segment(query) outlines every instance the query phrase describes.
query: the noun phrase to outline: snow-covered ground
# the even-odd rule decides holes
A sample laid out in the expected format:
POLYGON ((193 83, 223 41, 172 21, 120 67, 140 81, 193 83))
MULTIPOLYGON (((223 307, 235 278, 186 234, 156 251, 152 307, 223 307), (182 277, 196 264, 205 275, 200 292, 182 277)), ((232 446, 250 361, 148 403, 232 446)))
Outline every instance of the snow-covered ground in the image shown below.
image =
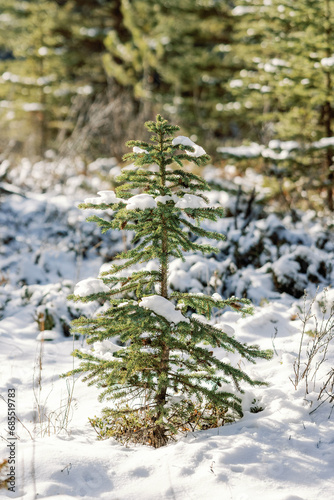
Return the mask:
MULTIPOLYGON (((178 290, 250 297, 255 307, 255 315, 243 318, 235 312, 227 310, 215 315, 212 321, 234 327, 238 340, 274 350, 273 359, 252 365, 217 348, 215 354, 241 366, 247 373, 268 383, 266 388, 245 388, 243 399, 244 417, 233 424, 184 436, 177 442, 156 450, 145 446, 125 447, 111 440, 99 441, 87 418, 98 415, 106 403, 98 403, 98 390, 78 380, 58 378, 79 362, 70 355, 74 348, 82 345, 82 339, 73 339, 69 334, 69 321, 83 313, 91 314, 100 304, 84 305, 67 302, 67 297, 78 281, 97 276, 102 265, 107 263, 131 241, 118 233, 101 235, 94 224, 85 222, 85 215, 75 206, 83 199, 113 186, 115 175, 121 171, 115 160, 100 160, 89 166, 87 176, 77 174, 64 164, 56 167, 50 162, 31 166, 28 161, 8 171, 6 182, 0 186, 9 192, 0 195, 0 232, 2 243, 0 254, 0 366, 1 381, 0 400, 0 462, 10 456, 10 443, 15 443, 16 492, 0 490, 0 498, 55 499, 156 500, 160 499, 225 500, 313 500, 320 498, 334 499, 334 402, 330 397, 334 389, 329 385, 319 401, 317 396, 334 367, 333 328, 329 310, 334 301, 334 290, 322 291, 334 283, 334 250, 333 219, 317 219, 312 211, 282 218, 263 210, 261 203, 249 203, 250 194, 240 198, 225 191, 237 189, 213 168, 207 168, 204 175, 218 187, 209 194, 210 202, 219 202, 226 207, 226 218, 211 226, 227 235, 227 241, 219 243, 219 253, 215 256, 188 255, 185 262, 175 260, 170 267, 170 288, 178 290), (301 368, 305 367, 308 355, 317 338, 313 333, 323 331, 327 324, 328 349, 317 354, 310 365, 308 394, 304 378, 296 386, 294 369, 300 351, 301 368), (17 441, 8 434, 7 405, 8 389, 15 389, 17 441), (301 344, 303 309, 312 307, 301 344)), ((263 194, 260 177, 249 175, 240 182, 245 192, 257 186, 259 202, 263 194)))

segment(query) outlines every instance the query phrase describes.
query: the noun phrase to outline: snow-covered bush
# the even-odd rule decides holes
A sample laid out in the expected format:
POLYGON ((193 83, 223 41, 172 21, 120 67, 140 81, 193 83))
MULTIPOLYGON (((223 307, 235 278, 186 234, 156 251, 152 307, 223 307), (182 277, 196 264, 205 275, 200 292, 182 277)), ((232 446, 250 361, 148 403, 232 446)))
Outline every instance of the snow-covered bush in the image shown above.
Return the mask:
POLYGON ((285 292, 298 298, 302 297, 310 282, 318 284, 324 282, 327 276, 331 274, 333 267, 332 263, 328 259, 327 253, 315 248, 310 248, 299 245, 294 251, 282 257, 272 264, 272 268, 274 283, 279 292, 285 292))
MULTIPOLYGON (((172 137, 178 129, 158 115, 156 122, 149 122, 145 125, 152 135, 151 142, 131 141, 127 144, 134 150, 124 157, 134 163, 124 168, 118 180, 122 185, 114 191, 99 191, 98 197, 87 198, 81 208, 106 212, 107 217, 93 216, 88 219, 98 224, 104 232, 113 229, 134 231, 133 248, 118 255, 120 262, 114 264, 97 278, 86 280, 78 284, 71 298, 75 301, 89 302, 98 300, 105 303, 99 314, 74 320, 74 330, 87 337, 87 347, 72 353, 81 360, 80 366, 69 374, 83 373, 88 382, 104 389, 99 397, 115 401, 117 406, 106 410, 108 434, 122 440, 134 440, 157 447, 166 443, 170 437, 193 426, 197 428, 212 424, 211 413, 216 414, 215 426, 222 421, 222 414, 228 419, 242 415, 241 400, 237 394, 242 384, 261 385, 260 381, 251 379, 242 369, 216 357, 213 351, 214 347, 222 347, 252 362, 257 358, 269 358, 271 353, 242 343, 235 338, 233 328, 212 326, 209 321, 214 310, 229 307, 245 314, 251 312, 249 300, 232 297, 224 300, 219 294, 205 294, 199 291, 215 268, 215 263, 189 262, 190 285, 193 293, 170 291, 176 278, 169 280, 170 262, 173 258, 183 262, 185 252, 213 255, 219 250, 210 244, 210 240, 223 241, 224 236, 201 225, 201 221, 214 222, 223 216, 223 208, 211 205, 204 193, 210 188, 202 178, 182 168, 184 161, 191 161, 198 166, 204 165, 209 158, 203 149, 184 136, 172 137), (155 264, 150 268, 136 270, 133 266, 148 262, 155 264)), ((92 424, 100 427, 100 419, 92 424)))

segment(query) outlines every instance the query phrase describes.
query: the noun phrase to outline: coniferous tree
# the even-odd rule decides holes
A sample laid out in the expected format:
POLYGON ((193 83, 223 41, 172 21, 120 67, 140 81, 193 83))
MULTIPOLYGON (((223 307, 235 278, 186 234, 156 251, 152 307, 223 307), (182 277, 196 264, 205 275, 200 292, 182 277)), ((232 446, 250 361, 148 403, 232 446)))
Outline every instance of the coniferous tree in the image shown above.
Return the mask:
MULTIPOLYGON (((4 102, 0 110, 2 122, 5 124, 2 136, 28 142, 28 148, 23 151, 30 156, 42 155, 47 148, 59 146, 60 141, 66 139, 80 120, 87 121, 83 113, 98 96, 105 95, 110 83, 103 66, 102 56, 105 49, 104 40, 109 30, 116 27, 122 31, 118 0, 32 0, 28 2, 22 2, 18 0, 4 0, 1 4, 0 31, 0 73, 1 77, 0 98, 4 102)), ((107 96, 104 102, 108 103, 107 96)))
POLYGON ((183 168, 183 162, 190 161, 199 166, 206 164, 209 158, 203 149, 184 136, 172 137, 178 129, 158 115, 156 122, 147 122, 146 127, 152 135, 150 142, 128 141, 128 146, 133 147, 133 152, 126 155, 124 160, 132 160, 133 164, 125 168, 119 179, 121 185, 117 190, 100 192, 100 198, 87 199, 81 208, 108 211, 111 217, 90 216, 88 220, 96 222, 104 232, 113 229, 134 231, 133 248, 118 255, 120 263, 114 264, 96 280, 80 282, 71 297, 75 301, 104 301, 103 311, 91 318, 82 317, 74 321, 74 330, 87 337, 88 349, 76 350, 73 354, 81 360, 79 367, 70 373, 84 373, 84 380, 103 389, 99 397, 115 401, 119 405, 105 411, 108 417, 109 435, 122 439, 138 440, 157 447, 166 443, 169 437, 195 422, 195 428, 204 428, 210 407, 215 415, 241 415, 241 401, 237 393, 244 381, 254 386, 262 383, 252 379, 241 369, 217 358, 211 348, 220 347, 238 354, 252 362, 257 358, 269 358, 270 352, 239 342, 230 332, 211 325, 203 316, 210 319, 213 308, 229 307, 243 313, 252 312, 249 300, 234 297, 225 300, 217 294, 212 296, 201 294, 170 292, 168 284, 168 268, 172 258, 183 258, 183 252, 215 253, 216 249, 206 239, 223 240, 223 235, 203 228, 200 224, 201 220, 215 221, 223 215, 222 207, 210 207, 204 193, 210 189, 204 180, 183 168), (133 267, 147 262, 153 265, 140 269, 133 267), (121 346, 114 345, 117 335, 121 342, 121 346))
POLYGON ((234 11, 238 19, 239 33, 239 40, 234 47, 235 53, 242 63, 243 68, 230 82, 233 99, 238 105, 241 117, 246 114, 248 118, 248 130, 244 125, 244 134, 246 138, 268 145, 272 139, 278 142, 273 144, 281 154, 275 155, 274 162, 280 162, 281 171, 294 182, 299 182, 303 178, 301 189, 319 189, 327 193, 327 206, 334 211, 333 186, 334 181, 333 148, 333 140, 322 140, 333 136, 333 126, 334 108, 332 87, 334 74, 334 23, 333 18, 334 0, 253 0, 239 0, 234 11), (293 154, 289 154, 293 148, 293 154))
POLYGON ((109 32, 105 42, 108 52, 104 57, 106 70, 120 85, 133 89, 134 96, 142 106, 149 106, 165 113, 186 128, 190 126, 200 140, 205 140, 214 154, 217 143, 222 137, 235 135, 236 131, 230 119, 231 114, 228 105, 230 98, 230 90, 227 83, 236 66, 240 69, 238 62, 233 55, 233 35, 235 18, 231 17, 231 7, 227 2, 221 2, 186 0, 180 3, 176 0, 161 0, 154 2, 121 0, 121 7, 124 29, 121 33, 115 29, 109 32))
POLYGON ((0 21, 0 39, 3 49, 11 56, 0 60, 1 83, 0 96, 6 104, 1 111, 2 123, 5 123, 3 134, 7 137, 22 141, 27 140, 29 148, 23 152, 32 156, 42 154, 48 146, 50 127, 50 121, 60 118, 59 111, 61 105, 52 112, 55 101, 55 92, 60 91, 60 82, 64 82, 65 74, 63 61, 66 57, 62 50, 62 41, 53 33, 55 26, 66 24, 66 17, 57 2, 49 0, 36 0, 32 2, 21 2, 14 0, 3 0, 2 5, 2 15, 0 21))

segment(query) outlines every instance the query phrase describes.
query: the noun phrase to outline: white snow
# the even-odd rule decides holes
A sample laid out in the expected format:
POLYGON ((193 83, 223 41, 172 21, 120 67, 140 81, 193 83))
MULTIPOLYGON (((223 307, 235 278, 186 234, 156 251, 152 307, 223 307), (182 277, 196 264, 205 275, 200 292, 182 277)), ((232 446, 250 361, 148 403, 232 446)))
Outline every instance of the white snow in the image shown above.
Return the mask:
POLYGON ((62 340, 62 336, 59 332, 52 330, 44 330, 39 333, 36 338, 37 341, 47 341, 62 340))
POLYGON ((182 209, 187 209, 208 208, 208 204, 207 203, 204 199, 199 196, 186 193, 183 197, 179 199, 175 206, 182 209))
POLYGON ((275 140, 271 140, 268 145, 270 149, 278 149, 290 151, 295 149, 299 149, 300 148, 300 144, 296 141, 285 141, 275 140))
POLYGON ((176 207, 179 208, 184 209, 188 208, 192 209, 201 208, 208 208, 208 204, 203 198, 199 196, 186 193, 183 197, 179 197, 175 195, 156 196, 155 201, 160 203, 165 204, 169 201, 173 201, 176 207))
POLYGON ((332 67, 334 64, 334 55, 332 55, 332 56, 324 58, 321 59, 320 64, 324 67, 332 67))
POLYGON ((234 79, 229 82, 229 86, 232 88, 239 88, 243 86, 243 80, 239 79, 234 79))
POLYGON ((142 210, 156 208, 157 206, 156 202, 153 196, 152 196, 148 194, 141 194, 133 196, 126 201, 126 208, 129 210, 133 210, 138 209, 142 210))
POLYGON ((178 203, 176 202, 180 199, 175 195, 168 195, 162 196, 160 195, 156 197, 155 200, 157 203, 159 202, 163 204, 165 204, 169 201, 173 201, 174 203, 178 203))
POLYGON ((94 343, 94 348, 93 353, 91 350, 87 350, 90 354, 92 353, 96 356, 103 359, 107 360, 114 359, 113 357, 113 353, 123 349, 125 348, 119 345, 118 345, 110 340, 104 339, 103 341, 94 343))
POLYGON ((203 315, 195 313, 193 313, 191 317, 192 317, 192 319, 197 321, 203 324, 210 324, 210 321, 203 315))
POLYGON ((232 11, 232 15, 237 16, 242 16, 246 14, 252 13, 255 11, 255 7, 249 6, 235 6, 232 11))
POLYGON ((315 142, 311 145, 315 148, 319 148, 320 149, 325 148, 329 146, 333 146, 334 144, 334 137, 325 137, 323 138, 322 138, 318 141, 315 142))
POLYGON ((96 198, 85 198, 84 203, 96 205, 103 204, 114 204, 119 203, 123 201, 125 201, 120 198, 117 198, 115 192, 111 190, 107 190, 103 191, 98 191, 99 198, 95 197, 96 198))
POLYGON ((234 156, 242 158, 254 158, 259 157, 264 148, 265 147, 256 143, 253 143, 248 146, 247 145, 243 145, 235 147, 221 147, 217 148, 217 151, 222 153, 231 154, 234 156))
POLYGON ((285 160, 294 157, 294 153, 302 150, 304 153, 313 149, 323 149, 334 145, 334 137, 324 137, 319 140, 308 144, 302 145, 296 141, 289 141, 271 140, 267 147, 263 145, 255 143, 248 145, 242 145, 234 147, 218 147, 217 152, 237 158, 259 158, 257 157, 269 158, 275 160, 285 160))
POLYGON ((133 152, 139 154, 145 153, 148 154, 148 151, 139 147, 135 146, 133 148, 133 152))
POLYGON ((214 326, 219 329, 223 331, 225 333, 230 336, 234 336, 236 332, 235 333, 235 329, 231 326, 224 323, 216 323, 214 326))
POLYGON ((105 285, 103 281, 101 279, 93 278, 88 278, 81 281, 76 284, 74 290, 74 294, 83 297, 89 296, 89 295, 102 292, 106 292, 110 291, 110 290, 107 285, 105 285))
POLYGON ((165 298, 158 295, 153 295, 151 296, 143 297, 139 303, 139 306, 152 311, 159 315, 163 316, 166 320, 172 323, 177 324, 181 322, 189 323, 189 319, 183 316, 180 310, 177 310, 172 302, 165 298))
POLYGON ((186 151, 186 152, 189 156, 198 157, 202 156, 206 154, 205 150, 200 146, 199 146, 195 143, 189 138, 185 136, 177 136, 177 137, 173 139, 172 144, 173 146, 182 145, 187 146, 191 146, 195 150, 194 152, 186 151))
POLYGON ((24 103, 22 106, 23 110, 28 112, 41 111, 45 109, 45 107, 40 103, 24 103))
MULTIPOLYGON (((273 272, 281 283, 289 287, 289 278, 308 290, 306 305, 315 297, 311 311, 320 326, 325 285, 332 285, 327 294, 326 322, 334 299, 334 245, 331 217, 317 218, 313 211, 298 212, 299 220, 295 223, 289 215, 281 219, 276 215, 261 214, 242 231, 243 219, 232 215, 208 226, 227 235, 227 241, 216 244, 220 251, 217 257, 186 253, 184 262, 178 258, 170 262, 169 287, 179 291, 195 291, 211 295, 214 300, 245 293, 255 304, 255 315, 243 318, 236 311, 215 309, 211 324, 241 341, 275 350, 272 361, 258 360, 254 366, 236 354, 217 347, 213 349, 215 356, 231 366, 241 366, 250 376, 267 382, 269 386, 252 388, 243 384, 242 404, 245 416, 233 424, 185 435, 176 442, 156 450, 146 446, 123 446, 112 440, 99 441, 88 421, 109 404, 98 402, 99 389, 78 379, 60 379, 59 375, 79 366, 80 360, 70 356, 73 349, 88 349, 85 340, 64 337, 63 325, 82 314, 93 316, 102 311, 98 300, 88 304, 74 303, 66 299, 76 284, 75 293, 89 294, 109 290, 102 280, 91 278, 111 266, 115 254, 125 249, 119 232, 101 234, 94 224, 85 222, 86 214, 76 209, 76 203, 89 195, 83 186, 108 190, 111 181, 77 175, 76 169, 81 170, 80 162, 60 162, 57 171, 65 180, 64 184, 54 183, 51 173, 55 171, 55 163, 46 161, 33 164, 26 159, 9 170, 7 187, 11 186, 15 194, 3 196, 0 214, 0 235, 3 242, 0 254, 0 394, 7 400, 7 388, 16 388, 17 435, 16 494, 1 489, 2 498, 61 500, 163 500, 222 500, 312 500, 330 497, 333 490, 334 436, 334 417, 333 402, 326 401, 317 409, 319 388, 334 365, 333 345, 331 341, 320 375, 312 379, 311 391, 306 395, 304 380, 295 389, 290 380, 294 375, 293 367, 300 345, 302 324, 298 317, 304 305, 304 298, 292 296, 292 288, 281 294, 274 285, 273 272), (55 324, 41 332, 37 320, 41 313, 52 315, 55 324), (240 258, 246 264, 237 266, 234 258, 236 241, 240 258), (73 386, 73 399, 68 407, 68 395, 73 386), (316 283, 310 281, 309 276, 319 279, 316 283), (42 351, 40 372, 38 357, 42 351)), ((165 314, 168 320, 177 323, 183 315, 170 301, 146 298, 147 309, 153 314, 165 314)), ((0 398, 0 460, 8 458, 7 403, 0 398)), ((122 348, 114 336, 95 345, 95 355, 107 361, 122 348)), ((236 199, 212 190, 212 204, 220 200, 233 211, 236 199)), ((244 189, 256 184, 261 195, 261 176, 238 177, 244 189)), ((156 261, 133 266, 134 270, 159 269, 156 261)), ((302 345, 302 367, 312 336, 307 334, 302 345)), ((218 182, 221 172, 211 170, 207 175, 218 182)), ((314 329, 315 321, 313 317, 306 329, 314 329)), ((224 180, 221 187, 236 187, 224 180)), ((321 148, 327 141, 318 141, 321 148)), ((235 172, 228 177, 234 180, 235 172)))

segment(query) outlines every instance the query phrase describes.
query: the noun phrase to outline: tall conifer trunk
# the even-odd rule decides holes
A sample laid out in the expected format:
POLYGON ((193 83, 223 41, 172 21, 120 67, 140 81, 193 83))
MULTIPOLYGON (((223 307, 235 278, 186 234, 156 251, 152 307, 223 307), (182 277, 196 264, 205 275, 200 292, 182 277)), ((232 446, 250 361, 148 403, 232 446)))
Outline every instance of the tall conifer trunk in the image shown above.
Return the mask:
MULTIPOLYGON (((162 239, 161 243, 162 247, 162 253, 160 261, 161 276, 160 295, 168 300, 168 287, 167 283, 168 271, 168 242, 167 223, 164 214, 162 214, 162 239)), ((160 375, 168 372, 169 360, 169 349, 167 344, 163 340, 162 344, 160 368, 160 375)), ((167 380, 161 388, 159 392, 156 396, 156 401, 159 407, 158 412, 158 418, 162 417, 163 407, 166 403, 166 399, 168 386, 167 380)), ((166 166, 161 158, 159 166, 161 175, 161 181, 162 193, 164 196, 164 191, 166 184, 166 166)), ((160 144, 160 152, 163 153, 163 139, 161 131, 160 144)))

